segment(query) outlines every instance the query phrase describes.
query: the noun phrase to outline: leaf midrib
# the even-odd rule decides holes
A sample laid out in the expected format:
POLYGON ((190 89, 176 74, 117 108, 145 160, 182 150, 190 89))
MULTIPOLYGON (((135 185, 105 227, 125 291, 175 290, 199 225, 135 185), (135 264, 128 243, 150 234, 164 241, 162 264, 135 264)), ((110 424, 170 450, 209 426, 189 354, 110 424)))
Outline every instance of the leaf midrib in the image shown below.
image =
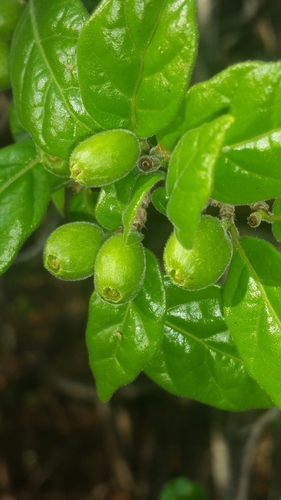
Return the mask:
POLYGON ((177 325, 174 324, 166 319, 165 323, 165 327, 166 325, 173 329, 173 330, 182 334, 186 337, 188 336, 197 342, 203 345, 203 347, 209 351, 209 350, 213 350, 220 354, 224 356, 226 356, 239 362, 243 365, 243 363, 241 359, 231 355, 229 353, 222 351, 219 349, 215 347, 211 347, 205 342, 189 332, 181 328, 177 325))
POLYGON ((35 39, 40 52, 43 59, 51 77, 56 86, 68 112, 74 118, 76 122, 80 123, 83 127, 89 131, 93 130, 79 119, 79 118, 73 111, 65 97, 63 92, 51 68, 42 46, 41 41, 37 27, 35 11, 34 0, 31 0, 29 5, 30 11, 30 15, 35 39))
POLYGON ((276 321, 277 324, 281 332, 281 322, 270 301, 265 290, 259 277, 252 265, 239 241, 237 239, 236 243, 235 241, 237 250, 242 258, 242 261, 244 261, 244 265, 247 265, 252 275, 255 280, 260 291, 269 309, 272 313, 273 317, 275 317, 276 321))
POLYGON ((1 182, 0 185, 0 194, 1 194, 13 183, 27 172, 32 169, 35 165, 39 164, 39 161, 37 157, 36 159, 27 164, 26 166, 19 171, 6 182, 1 186, 1 182))
POLYGON ((137 117, 136 100, 138 92, 142 79, 144 68, 145 57, 150 44, 155 34, 161 19, 163 11, 166 7, 168 0, 165 0, 161 9, 160 9, 158 17, 154 27, 149 37, 148 37, 146 45, 142 53, 141 54, 139 50, 136 46, 132 37, 128 21, 128 18, 126 9, 126 5, 124 5, 124 11, 126 23, 130 37, 133 43, 137 50, 140 54, 140 67, 133 94, 131 100, 131 111, 133 131, 138 127, 137 117))

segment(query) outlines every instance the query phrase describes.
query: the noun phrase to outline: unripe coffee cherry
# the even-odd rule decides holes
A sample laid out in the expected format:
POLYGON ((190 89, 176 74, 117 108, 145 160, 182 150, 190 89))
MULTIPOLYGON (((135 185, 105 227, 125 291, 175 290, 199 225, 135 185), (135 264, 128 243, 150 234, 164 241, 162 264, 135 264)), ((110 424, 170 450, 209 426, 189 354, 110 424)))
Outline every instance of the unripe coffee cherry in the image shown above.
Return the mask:
POLYGON ((102 231, 97 225, 86 222, 73 222, 61 226, 54 231, 49 237, 46 243, 44 251, 44 266, 50 273, 63 280, 81 280, 93 275, 96 257, 99 250, 104 240, 104 236, 102 231))
POLYGON ((145 255, 143 247, 141 243, 135 243, 131 245, 125 245, 122 232, 113 236, 104 243, 99 252, 96 259, 94 279, 96 291, 104 300, 116 304, 123 304, 133 299, 138 293, 143 283, 145 270, 145 255))
POLYGON ((39 151, 40 161, 48 171, 49 171, 55 175, 61 177, 65 177, 70 176, 70 171, 68 162, 56 156, 50 155, 46 153, 38 148, 39 151))
POLYGON ((71 154, 70 161, 71 178, 75 179, 79 183, 91 187, 97 187, 111 183, 123 177, 133 169, 138 159, 140 152, 140 146, 137 138, 131 131, 120 129, 107 131, 94 135, 78 145, 71 154))
POLYGON ((167 273, 175 284, 186 289, 195 290, 204 288, 216 282, 221 276, 229 263, 232 253, 232 247, 231 242, 226 232, 219 219, 209 216, 202 216, 199 223, 193 247, 189 250, 184 248, 177 239, 175 233, 172 234, 168 241, 164 251, 164 260, 165 268, 167 273))

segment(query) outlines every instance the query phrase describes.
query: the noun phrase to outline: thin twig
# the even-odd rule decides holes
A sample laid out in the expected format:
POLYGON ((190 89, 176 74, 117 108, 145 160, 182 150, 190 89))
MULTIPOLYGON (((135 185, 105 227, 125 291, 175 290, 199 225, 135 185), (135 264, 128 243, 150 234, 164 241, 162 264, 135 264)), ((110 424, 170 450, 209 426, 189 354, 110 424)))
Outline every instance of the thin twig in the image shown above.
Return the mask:
POLYGON ((265 428, 269 425, 277 421, 280 417, 280 409, 276 407, 271 408, 261 415, 253 425, 251 429, 251 432, 245 445, 241 469, 240 479, 239 480, 237 493, 236 500, 247 500, 249 497, 250 475, 255 451, 256 449, 257 443, 265 428))

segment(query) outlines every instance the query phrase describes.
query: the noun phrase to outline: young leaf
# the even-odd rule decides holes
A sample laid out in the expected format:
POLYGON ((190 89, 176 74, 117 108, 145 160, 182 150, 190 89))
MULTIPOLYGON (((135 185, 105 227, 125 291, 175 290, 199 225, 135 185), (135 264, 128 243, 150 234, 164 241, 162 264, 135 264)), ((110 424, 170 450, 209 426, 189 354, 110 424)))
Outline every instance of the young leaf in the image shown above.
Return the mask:
POLYGON ((281 191, 280 161, 281 113, 281 90, 280 79, 281 63, 266 63, 253 62, 232 66, 208 81, 194 86, 189 90, 174 122, 159 134, 158 139, 163 147, 171 151, 184 132, 198 126, 207 121, 213 120, 216 116, 228 113, 235 118, 234 124, 227 132, 221 153, 217 161, 212 198, 229 204, 246 204, 279 196, 281 191))
POLYGON ((101 129, 85 110, 81 99, 77 76, 76 57, 76 52, 78 37, 83 25, 88 18, 87 13, 79 0, 44 0, 30 0, 16 28, 11 49, 11 76, 16 110, 22 124, 30 133, 36 142, 45 152, 59 157, 67 161, 71 150, 78 142, 101 129))
MULTIPOLYGON (((132 193, 130 201, 125 210, 123 214, 124 234, 124 241, 128 244, 128 239, 131 228, 133 223, 136 218, 138 223, 139 222, 141 227, 143 222, 142 220, 142 216, 138 214, 144 199, 149 193, 153 186, 159 182, 160 180, 164 180, 166 176, 164 172, 157 171, 149 175, 141 175, 137 180, 132 193)), ((148 203, 145 203, 146 206, 144 207, 146 210, 148 203)), ((150 201, 150 197, 148 201, 150 201)))
POLYGON ((155 208, 161 213, 165 215, 166 215, 166 211, 168 199, 167 193, 165 188, 164 187, 160 187, 160 188, 155 189, 152 194, 152 202, 155 208))
POLYGON ((6 147, 0 151, 0 230, 1 234, 0 245, 0 275, 7 269, 14 259, 23 243, 39 224, 45 212, 50 196, 50 187, 49 174, 39 162, 33 142, 27 141, 6 147))
POLYGON ((233 340, 223 318, 221 303, 221 290, 219 286, 214 285, 203 290, 195 292, 185 291, 172 284, 169 280, 165 280, 165 285, 167 297, 167 314, 164 329, 164 333, 161 346, 157 353, 145 370, 148 376, 165 389, 177 395, 195 399, 219 408, 234 411, 239 411, 251 408, 274 406, 272 402, 255 381, 249 376, 237 351, 233 340))
POLYGON ((123 226, 123 218, 122 220, 123 213, 129 201, 132 190, 138 177, 141 175, 138 169, 133 169, 128 175, 116 182, 103 187, 100 192, 95 212, 96 218, 101 225, 107 229, 112 231, 123 226))
POLYGON ((184 96, 194 61, 197 45, 197 33, 195 17, 195 0, 143 0, 140 4, 139 0, 103 0, 81 32, 78 47, 78 65, 80 85, 84 104, 89 113, 107 129, 122 128, 133 130, 141 137, 149 137, 162 128, 173 118, 184 96))
POLYGON ((227 130, 233 122, 233 117, 226 115, 214 120, 186 133, 179 142, 172 155, 169 167, 167 179, 167 192, 169 196, 169 200, 167 206, 167 214, 170 220, 178 230, 178 235, 183 246, 187 248, 191 248, 193 244, 200 215, 205 204, 211 193, 213 185, 214 171, 215 163, 219 154, 224 137, 227 130))
POLYGON ((99 396, 102 401, 107 401, 117 388, 133 380, 140 372, 155 354, 161 339, 165 314, 165 293, 159 266, 154 255, 146 251, 147 268, 143 287, 135 299, 127 304, 116 306, 103 301, 94 291, 90 301, 89 316, 86 335, 91 367, 96 379, 99 396))
POLYGON ((226 321, 235 340, 238 349, 245 365, 250 374, 267 392, 277 405, 281 407, 281 256, 273 246, 267 242, 256 238, 244 237, 239 240, 234 235, 236 248, 224 288, 224 310, 226 321))

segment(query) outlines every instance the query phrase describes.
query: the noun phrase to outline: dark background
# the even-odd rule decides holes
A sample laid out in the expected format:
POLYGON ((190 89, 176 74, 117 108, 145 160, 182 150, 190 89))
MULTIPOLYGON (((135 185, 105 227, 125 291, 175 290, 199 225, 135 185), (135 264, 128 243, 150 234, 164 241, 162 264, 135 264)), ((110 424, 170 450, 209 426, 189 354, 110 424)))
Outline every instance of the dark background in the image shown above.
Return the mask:
MULTIPOLYGON (((92 290, 92 279, 68 284, 47 274, 42 265, 42 249, 47 236, 62 220, 51 205, 41 226, 25 245, 16 261, 0 279, 0 500, 157 500, 165 482, 181 475, 200 483, 207 491, 209 500, 279 500, 281 496, 281 431, 279 413, 276 409, 266 411, 258 410, 236 413, 217 410, 202 404, 168 394, 143 375, 130 385, 120 389, 106 406, 100 403, 96 395, 94 381, 89 368, 84 334, 87 318, 88 301, 92 290)), ((191 83, 205 80, 231 64, 251 59, 266 61, 281 60, 281 0, 198 0, 198 17, 200 36, 199 54, 191 83)), ((150 207, 146 232, 146 244, 155 251, 159 258, 171 227, 150 207), (157 224, 157 241, 153 238, 157 224)), ((12 142, 8 124, 8 112, 11 100, 11 92, 0 92, 0 139, 2 147, 12 142)), ((90 12, 97 2, 84 0, 90 12)), ((246 216, 242 208, 238 214, 242 226, 246 216)))

